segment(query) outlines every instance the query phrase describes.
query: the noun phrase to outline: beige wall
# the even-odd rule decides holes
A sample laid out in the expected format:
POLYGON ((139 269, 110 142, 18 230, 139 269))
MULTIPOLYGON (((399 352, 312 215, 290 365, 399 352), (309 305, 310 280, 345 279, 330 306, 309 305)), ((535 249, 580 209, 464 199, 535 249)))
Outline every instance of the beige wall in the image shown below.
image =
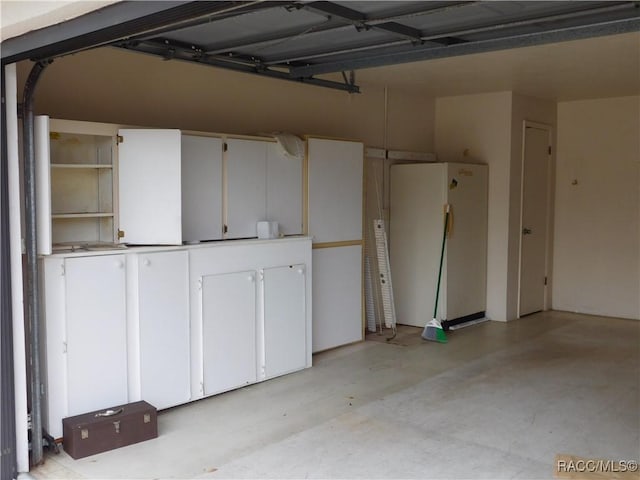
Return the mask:
POLYGON ((640 214, 640 96, 558 103, 558 133, 553 300, 554 309, 638 319, 640 315, 640 234, 639 230, 640 214))
POLYGON ((556 129, 556 101, 547 100, 524 96, 514 93, 512 107, 510 186, 508 273, 507 289, 507 318, 512 319, 518 317, 519 276, 521 229, 520 222, 522 205, 521 200, 523 139, 523 124, 525 120, 550 126, 552 130, 552 155, 550 165, 551 176, 548 187, 550 193, 549 224, 551 228, 548 233, 547 244, 548 249, 547 272, 549 280, 545 308, 551 308, 552 274, 552 256, 554 188, 555 168, 554 154, 556 142, 555 137, 556 129))
POLYGON ((435 147, 439 161, 459 161, 485 163, 489 165, 488 233, 487 272, 487 316, 492 319, 504 321, 509 319, 507 308, 509 230, 510 169, 511 161, 511 122, 512 96, 511 92, 494 93, 437 98, 436 103, 435 147))
MULTIPOLYGON (((385 97, 383 88, 362 88, 363 94, 354 94, 312 86, 242 74, 184 62, 172 61, 111 48, 104 48, 58 59, 43 73, 36 92, 36 112, 59 118, 108 122, 144 126, 243 134, 251 134, 278 131, 358 139, 372 146, 382 146, 385 133, 385 97)), ((388 93, 387 118, 388 148, 432 151, 434 103, 431 98, 391 89, 388 93)), ((19 85, 23 85, 30 66, 27 61, 19 66, 19 85)))

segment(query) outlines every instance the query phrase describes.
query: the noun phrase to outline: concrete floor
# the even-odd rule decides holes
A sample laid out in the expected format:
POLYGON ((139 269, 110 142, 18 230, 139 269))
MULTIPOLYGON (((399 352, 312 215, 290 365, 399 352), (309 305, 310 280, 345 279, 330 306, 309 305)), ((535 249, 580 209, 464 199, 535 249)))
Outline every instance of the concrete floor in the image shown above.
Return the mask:
POLYGON ((160 413, 158 439, 75 461, 65 454, 47 455, 45 464, 31 472, 35 478, 145 478, 212 478, 553 478, 555 454, 564 454, 616 460, 640 460, 640 322, 549 311, 509 323, 487 322, 450 333, 448 345, 426 342, 405 347, 369 341, 315 355, 313 368, 160 413))

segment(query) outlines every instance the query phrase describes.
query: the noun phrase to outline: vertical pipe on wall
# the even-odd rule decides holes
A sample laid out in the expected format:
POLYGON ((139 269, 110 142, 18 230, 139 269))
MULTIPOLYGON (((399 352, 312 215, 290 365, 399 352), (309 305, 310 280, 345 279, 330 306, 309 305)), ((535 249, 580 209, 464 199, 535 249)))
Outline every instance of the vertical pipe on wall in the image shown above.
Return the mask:
POLYGON ((26 81, 23 96, 23 135, 24 169, 25 223, 26 267, 26 305, 30 350, 30 364, 32 453, 31 462, 33 466, 42 463, 43 457, 41 390, 39 324, 40 317, 39 304, 37 254, 36 177, 33 106, 35 89, 42 72, 50 62, 41 60, 34 65, 26 81))

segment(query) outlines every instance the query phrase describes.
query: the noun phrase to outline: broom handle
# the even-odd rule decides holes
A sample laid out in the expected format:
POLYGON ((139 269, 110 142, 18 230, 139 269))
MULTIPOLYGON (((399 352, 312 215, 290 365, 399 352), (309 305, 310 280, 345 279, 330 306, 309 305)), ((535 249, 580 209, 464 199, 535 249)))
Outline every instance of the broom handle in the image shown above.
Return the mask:
POLYGON ((440 286, 443 263, 447 233, 449 215, 450 207, 447 203, 446 207, 443 236, 441 251, 439 269, 438 277, 437 282, 437 287, 435 301, 433 318, 436 319, 440 286))

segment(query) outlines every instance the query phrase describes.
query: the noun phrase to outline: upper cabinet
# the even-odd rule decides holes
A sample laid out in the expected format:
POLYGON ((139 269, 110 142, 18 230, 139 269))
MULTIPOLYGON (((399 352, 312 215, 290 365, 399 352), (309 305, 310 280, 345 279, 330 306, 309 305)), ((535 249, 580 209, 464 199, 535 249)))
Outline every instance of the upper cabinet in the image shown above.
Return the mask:
POLYGON ((133 129, 121 129, 119 133, 119 227, 118 236, 121 242, 129 244, 139 244, 174 245, 182 243, 181 171, 181 132, 177 130, 133 129))
POLYGON ((224 138, 200 137, 183 135, 182 165, 183 183, 183 240, 190 242, 223 239, 253 238, 257 236, 257 223, 261 221, 277 221, 281 235, 298 235, 302 233, 302 206, 303 160, 286 156, 275 141, 262 138, 224 138))
POLYGON ((218 240, 222 238, 223 182, 222 160, 223 156, 223 142, 221 138, 202 136, 182 135, 182 157, 181 161, 182 179, 182 238, 186 243, 210 240, 218 240))
POLYGON ((307 143, 308 169, 308 233, 312 236, 315 243, 326 243, 361 240, 363 228, 362 223, 362 210, 363 200, 362 196, 363 172, 363 144, 359 142, 309 138, 307 143))
POLYGON ((118 130, 117 125, 49 119, 45 115, 36 118, 36 143, 38 214, 38 253, 51 254, 52 246, 61 249, 80 247, 113 246, 117 243, 153 245, 177 245, 182 243, 181 198, 181 134, 179 130, 127 129, 118 130))
POLYGON ((266 208, 267 220, 278 222, 280 233, 284 235, 297 235, 302 234, 303 228, 303 158, 297 158, 284 154, 277 142, 269 142, 267 147, 266 168, 266 208))
POLYGON ((226 179, 227 183, 226 196, 226 238, 248 238, 257 237, 256 222, 267 220, 266 163, 267 156, 268 142, 256 140, 236 139, 228 139, 226 157, 226 179))
POLYGON ((262 137, 234 137, 201 133, 185 134, 175 129, 119 129, 118 125, 48 119, 45 115, 36 118, 35 128, 36 138, 38 217, 38 250, 40 254, 50 254, 53 246, 60 250, 121 244, 134 245, 174 245, 224 239, 257 238, 257 223, 261 221, 277 222, 280 235, 300 235, 303 231, 303 159, 287 155, 275 140, 262 137))
POLYGON ((78 244, 114 244, 117 222, 115 205, 117 194, 114 188, 114 180, 117 176, 115 158, 117 131, 112 125, 54 120, 48 121, 48 117, 38 117, 36 124, 38 176, 39 216, 39 234, 38 249, 40 253, 50 253, 52 244, 66 246, 78 244))

